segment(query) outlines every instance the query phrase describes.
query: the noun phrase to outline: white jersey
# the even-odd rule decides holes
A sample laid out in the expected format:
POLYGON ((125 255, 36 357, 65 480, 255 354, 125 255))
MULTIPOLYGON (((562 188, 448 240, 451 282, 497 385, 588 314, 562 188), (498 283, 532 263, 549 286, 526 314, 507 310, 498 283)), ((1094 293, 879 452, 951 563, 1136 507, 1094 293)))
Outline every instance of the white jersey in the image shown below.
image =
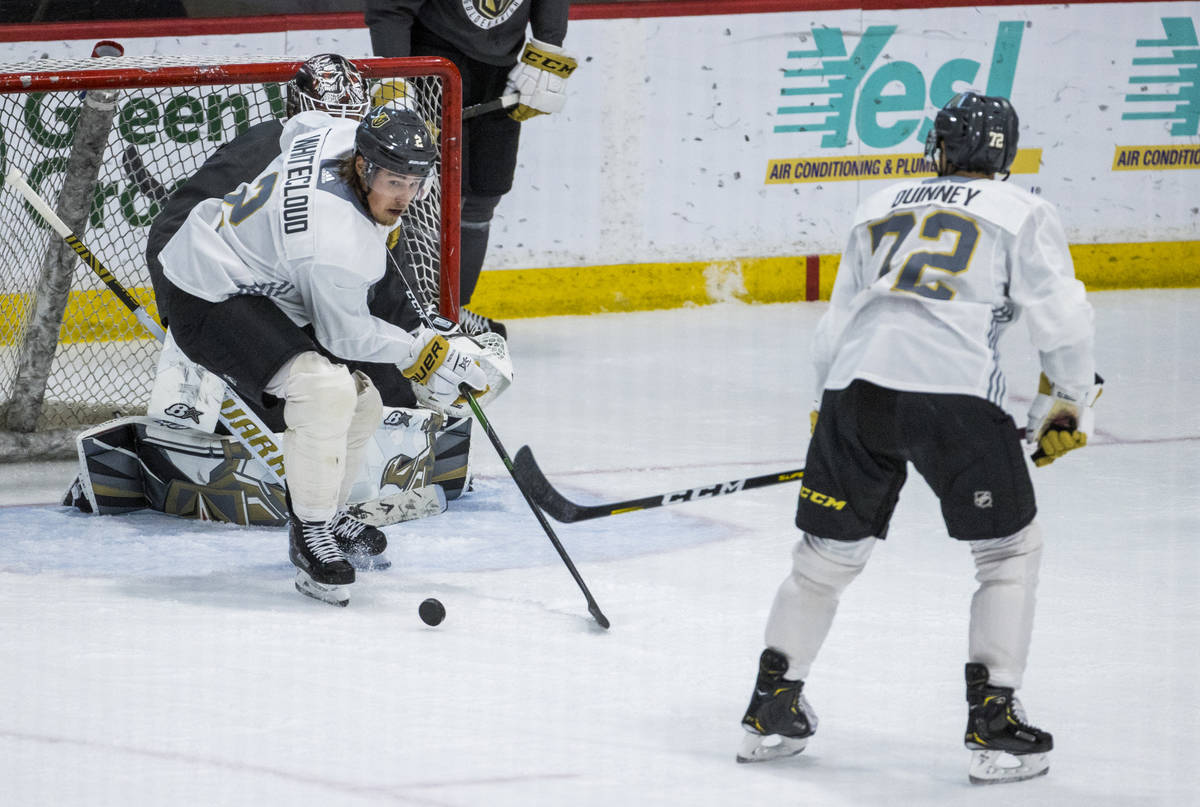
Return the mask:
POLYGON ((1093 383, 1093 311, 1075 274, 1063 228, 1052 205, 1019 188, 996 180, 944 177, 900 183, 872 195, 859 206, 832 292, 830 306, 818 325, 814 341, 818 400, 823 389, 842 389, 858 378, 895 390, 974 395, 1004 406, 1005 382, 999 367, 998 343, 1002 330, 1023 313, 1049 379, 1064 387, 1085 388, 1093 383))
POLYGON ((257 177, 224 197, 200 202, 160 254, 165 276, 181 290, 214 303, 239 295, 268 296, 297 326, 313 325, 317 341, 336 356, 353 361, 402 363, 408 361, 412 338, 406 331, 368 313, 368 291, 386 272, 388 227, 378 224, 348 186, 336 176, 336 161, 352 150, 357 123, 312 110, 289 119, 280 138, 282 153, 257 177))

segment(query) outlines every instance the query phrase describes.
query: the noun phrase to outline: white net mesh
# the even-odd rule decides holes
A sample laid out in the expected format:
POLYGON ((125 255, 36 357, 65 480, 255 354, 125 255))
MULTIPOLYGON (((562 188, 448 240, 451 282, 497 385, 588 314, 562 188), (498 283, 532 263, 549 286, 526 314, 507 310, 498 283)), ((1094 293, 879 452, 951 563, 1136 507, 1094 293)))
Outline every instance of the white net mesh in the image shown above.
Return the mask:
MULTIPOLYGON (((152 313, 156 313, 144 256, 147 232, 163 201, 222 144, 260 121, 285 116, 286 83, 300 63, 293 58, 240 59, 236 67, 208 57, 122 57, 79 60, 44 60, 22 65, 0 64, 0 176, 17 169, 109 270, 152 313), (41 91, 44 86, 70 86, 64 90, 41 91)), ((0 433, 73 429, 121 414, 141 414, 148 398, 158 347, 130 313, 12 188, 0 188, 0 433)), ((440 184, 405 217, 408 251, 419 296, 435 311, 444 285, 457 283, 455 268, 448 265, 444 279, 440 258, 444 222, 440 184)), ((371 85, 402 76, 407 100, 439 133, 444 127, 443 102, 450 73, 429 74, 427 60, 356 60, 371 85)))

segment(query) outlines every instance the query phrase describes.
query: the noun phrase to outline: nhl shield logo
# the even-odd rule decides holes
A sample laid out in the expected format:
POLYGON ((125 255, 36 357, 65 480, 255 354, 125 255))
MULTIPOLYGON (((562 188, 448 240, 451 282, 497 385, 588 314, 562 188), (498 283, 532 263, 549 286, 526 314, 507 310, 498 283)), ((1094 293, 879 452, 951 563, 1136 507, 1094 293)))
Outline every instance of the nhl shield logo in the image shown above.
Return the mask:
POLYGON ((974 504, 977 508, 986 509, 993 507, 993 500, 991 491, 987 490, 974 491, 974 504))

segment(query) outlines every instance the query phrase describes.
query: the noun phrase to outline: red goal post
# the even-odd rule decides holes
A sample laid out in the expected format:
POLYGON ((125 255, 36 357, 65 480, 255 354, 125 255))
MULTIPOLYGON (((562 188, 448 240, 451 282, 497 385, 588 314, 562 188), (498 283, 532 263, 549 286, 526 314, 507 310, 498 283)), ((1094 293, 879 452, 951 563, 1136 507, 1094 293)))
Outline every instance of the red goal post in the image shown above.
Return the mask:
MULTIPOLYGON (((74 455, 73 435, 82 428, 121 415, 144 413, 157 361, 158 345, 16 191, 3 185, 9 170, 19 170, 77 236, 152 313, 156 310, 143 252, 149 228, 163 201, 223 143, 269 117, 284 118, 287 83, 303 63, 302 58, 122 57, 0 64, 0 460, 74 455)), ((426 305, 457 321, 461 119, 461 79, 451 61, 434 57, 353 59, 374 90, 382 82, 403 80, 407 104, 428 120, 439 141, 438 183, 427 199, 412 206, 404 233, 420 296, 426 305)))

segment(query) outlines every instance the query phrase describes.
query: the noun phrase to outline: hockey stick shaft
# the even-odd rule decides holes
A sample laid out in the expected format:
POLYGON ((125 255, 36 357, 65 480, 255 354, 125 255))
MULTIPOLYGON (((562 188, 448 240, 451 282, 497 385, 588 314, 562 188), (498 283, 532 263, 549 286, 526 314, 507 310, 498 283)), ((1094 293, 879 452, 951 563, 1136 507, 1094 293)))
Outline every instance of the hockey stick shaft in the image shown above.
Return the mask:
MULTIPOLYGON (((145 329, 161 342, 165 340, 165 333, 161 326, 69 228, 48 204, 28 183, 22 174, 15 167, 6 174, 6 183, 15 188, 55 231, 100 278, 114 295, 132 312, 145 329)), ((253 456, 258 458, 265 469, 279 485, 286 484, 282 450, 272 439, 272 430, 226 385, 218 419, 253 456)))
MULTIPOLYGON (((610 628, 610 622, 601 610, 575 565, 543 513, 517 475, 512 461, 475 397, 471 388, 464 383, 460 389, 476 420, 484 430, 500 458, 508 470, 520 492, 586 599, 589 612, 600 626, 605 629, 610 628)), ((407 299, 427 327, 433 328, 432 318, 418 300, 401 267, 389 249, 388 254, 403 282, 407 299)))
POLYGON ((606 504, 582 505, 569 500, 553 487, 539 467, 528 446, 522 446, 517 453, 515 461, 515 473, 530 491, 535 500, 548 515, 561 522, 569 523, 721 496, 802 479, 804 470, 800 468, 733 480, 606 504))
POLYGON ((460 389, 467 401, 476 419, 482 426, 525 500, 586 599, 589 612, 600 626, 606 630, 610 627, 609 621, 604 614, 542 511, 518 476, 513 463, 504 447, 475 398, 473 391, 465 383, 460 389))
POLYGON ((515 93, 510 93, 492 100, 470 106, 464 107, 461 116, 462 120, 467 120, 480 115, 503 109, 507 109, 517 105, 519 98, 519 94, 515 93))
POLYGON ((56 232, 94 272, 117 297, 123 304, 127 306, 147 331, 160 341, 166 337, 162 328, 125 288, 108 269, 80 240, 29 184, 21 173, 15 168, 7 173, 6 182, 15 188, 56 232))

